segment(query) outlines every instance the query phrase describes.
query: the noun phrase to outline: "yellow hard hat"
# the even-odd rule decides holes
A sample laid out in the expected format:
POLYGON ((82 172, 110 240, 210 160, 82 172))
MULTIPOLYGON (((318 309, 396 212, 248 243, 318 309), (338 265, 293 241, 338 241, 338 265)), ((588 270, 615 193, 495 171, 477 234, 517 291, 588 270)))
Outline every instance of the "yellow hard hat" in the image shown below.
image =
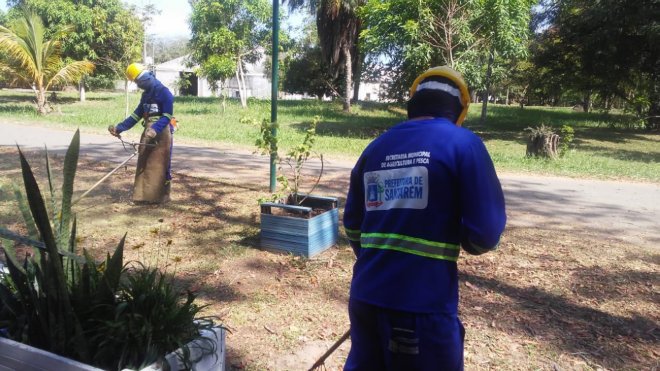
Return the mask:
POLYGON ((459 88, 460 94, 460 102, 463 108, 457 120, 456 124, 460 126, 464 120, 467 114, 470 101, 470 97, 467 85, 459 72, 447 66, 440 66, 438 67, 434 67, 429 69, 417 77, 413 83, 410 90, 410 97, 412 97, 417 90, 418 85, 425 79, 432 76, 437 76, 446 78, 452 81, 459 88))
POLYGON ((146 67, 143 65, 139 63, 131 63, 126 69, 125 74, 128 80, 133 81, 144 71, 145 71, 146 67))

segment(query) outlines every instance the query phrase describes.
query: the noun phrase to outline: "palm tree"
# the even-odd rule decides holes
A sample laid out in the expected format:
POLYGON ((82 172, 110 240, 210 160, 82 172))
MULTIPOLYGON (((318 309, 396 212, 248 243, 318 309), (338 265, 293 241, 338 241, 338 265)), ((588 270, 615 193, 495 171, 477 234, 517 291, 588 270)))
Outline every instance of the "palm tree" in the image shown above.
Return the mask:
POLYGON ((94 64, 88 61, 76 61, 66 64, 61 56, 61 39, 74 30, 68 27, 61 29, 54 33, 50 39, 46 39, 45 35, 46 29, 42 20, 37 14, 28 8, 23 8, 24 17, 14 20, 9 29, 0 25, 0 48, 4 49, 6 56, 5 60, 0 61, 0 69, 16 83, 25 83, 31 85, 34 90, 39 114, 47 114, 50 110, 47 100, 46 92, 49 88, 59 85, 78 82, 81 78, 94 70, 94 64))
POLYGON ((345 88, 343 108, 346 113, 350 111, 351 92, 353 72, 352 68, 358 60, 357 47, 361 22, 357 15, 358 7, 365 4, 367 0, 289 0, 289 7, 293 10, 307 5, 310 11, 316 13, 317 30, 324 61, 330 62, 335 76, 342 70, 345 75, 345 88))

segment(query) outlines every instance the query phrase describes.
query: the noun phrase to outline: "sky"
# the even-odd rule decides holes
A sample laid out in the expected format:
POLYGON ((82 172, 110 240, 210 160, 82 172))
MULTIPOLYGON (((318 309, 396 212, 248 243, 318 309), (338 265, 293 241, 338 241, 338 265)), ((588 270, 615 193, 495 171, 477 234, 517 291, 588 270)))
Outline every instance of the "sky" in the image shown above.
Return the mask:
MULTIPOLYGON (((162 12, 155 16, 154 20, 147 30, 147 34, 154 34, 161 38, 181 36, 190 36, 190 32, 188 20, 192 10, 187 0, 123 0, 124 3, 141 7, 150 3, 155 5, 162 12)), ((297 12, 292 15, 290 20, 282 19, 282 27, 290 27, 294 28, 302 22, 303 16, 297 12)), ((282 14, 285 10, 280 5, 280 11, 282 14)), ((296 31, 292 29, 294 36, 296 31)))
MULTIPOLYGON (((155 4, 156 8, 160 10, 160 14, 155 15, 154 19, 147 29, 147 34, 154 34, 159 38, 190 37, 190 30, 188 24, 188 20, 191 13, 191 8, 187 0, 121 0, 127 4, 142 7, 149 4, 155 4)), ((283 20, 283 27, 287 27, 288 24, 293 25, 300 23, 302 19, 300 15, 296 15, 289 21, 283 20)), ((7 10, 6 0, 0 0, 0 7, 3 11, 7 10)))
MULTIPOLYGON (((187 0, 122 0, 124 3, 141 7, 150 3, 155 4, 157 9, 161 10, 161 13, 155 16, 152 23, 147 30, 148 34, 155 34, 161 37, 190 36, 190 30, 188 26, 188 19, 191 12, 191 8, 187 0)), ((8 9, 6 0, 0 0, 0 9, 5 12, 8 9)))
POLYGON ((147 34, 154 34, 160 38, 164 38, 186 36, 190 37, 190 31, 188 21, 191 12, 191 8, 187 0, 161 0, 157 1, 149 0, 125 0, 122 2, 140 7, 150 4, 155 4, 156 8, 160 10, 160 14, 155 15, 153 20, 147 29, 147 34))

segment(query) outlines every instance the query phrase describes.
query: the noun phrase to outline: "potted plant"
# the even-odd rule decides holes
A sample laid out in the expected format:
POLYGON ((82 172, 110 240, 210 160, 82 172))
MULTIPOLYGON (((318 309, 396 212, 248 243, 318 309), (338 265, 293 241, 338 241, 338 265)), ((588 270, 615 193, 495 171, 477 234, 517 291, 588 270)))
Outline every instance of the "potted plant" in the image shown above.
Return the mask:
POLYGON ((77 254, 76 219, 71 211, 73 188, 79 149, 79 132, 75 133, 64 159, 61 199, 56 201, 48 155, 46 161, 51 202, 47 205, 28 162, 19 148, 19 152, 26 199, 16 186, 15 193, 29 236, 20 235, 0 227, 0 238, 6 259, 6 269, 0 273, 0 332, 0 363, 13 365, 15 369, 51 369, 90 370, 99 367, 110 369, 153 367, 167 363, 175 369, 190 368, 196 362, 211 362, 205 356, 210 356, 216 365, 209 369, 217 369, 224 364, 224 330, 214 325, 212 319, 196 317, 202 308, 194 304, 195 296, 191 292, 183 302, 170 277, 156 268, 123 265, 124 235, 112 255, 108 254, 104 262, 98 263, 84 249, 81 256, 77 254), (33 255, 20 261, 11 240, 33 248, 33 255))
MULTIPOLYGON (((261 247, 284 251, 310 258, 322 252, 335 244, 338 238, 338 198, 318 196, 311 194, 319 183, 323 173, 323 155, 318 155, 321 165, 319 174, 314 184, 307 193, 301 193, 301 185, 303 181, 302 170, 312 154, 312 149, 316 135, 316 127, 320 119, 317 115, 307 130, 302 143, 288 151, 285 158, 271 157, 279 163, 280 174, 277 179, 281 186, 280 192, 274 194, 268 199, 260 199, 260 207, 261 247), (286 164, 292 178, 287 177, 283 168, 286 164)), ((273 124, 264 119, 260 128, 261 135, 256 144, 263 154, 270 154, 277 153, 277 138, 272 135, 273 124)))

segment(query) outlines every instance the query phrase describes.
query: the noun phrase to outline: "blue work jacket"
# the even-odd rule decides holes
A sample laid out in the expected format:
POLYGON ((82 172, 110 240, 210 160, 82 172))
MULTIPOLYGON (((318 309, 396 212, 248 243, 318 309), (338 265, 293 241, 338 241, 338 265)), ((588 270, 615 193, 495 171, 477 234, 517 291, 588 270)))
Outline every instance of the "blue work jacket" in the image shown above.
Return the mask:
POLYGON ((420 313, 457 313, 458 285, 457 263, 461 245, 471 253, 482 253, 496 248, 506 223, 504 196, 491 159, 481 139, 470 131, 442 118, 406 121, 393 127, 372 142, 363 152, 352 171, 344 216, 344 227, 357 257, 351 288, 351 298, 382 307, 420 313))

